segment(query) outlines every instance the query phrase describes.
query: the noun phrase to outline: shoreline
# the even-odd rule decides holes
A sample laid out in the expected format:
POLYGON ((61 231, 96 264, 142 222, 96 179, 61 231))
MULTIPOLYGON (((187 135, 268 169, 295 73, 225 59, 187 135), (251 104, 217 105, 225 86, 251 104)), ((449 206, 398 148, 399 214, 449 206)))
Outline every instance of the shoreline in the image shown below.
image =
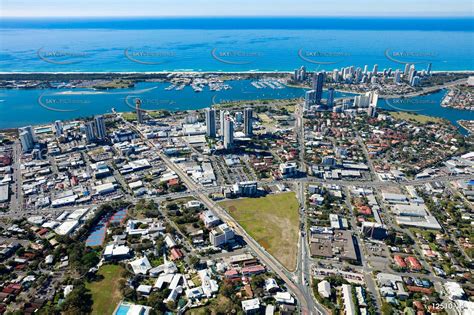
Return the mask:
MULTIPOLYGON (((219 70, 211 71, 184 71, 174 70, 172 71, 151 71, 147 72, 133 71, 134 72, 126 71, 68 71, 46 72, 0 72, 0 75, 69 75, 73 74, 104 75, 117 75, 121 74, 130 75, 138 75, 143 74, 150 75, 157 74, 161 75, 166 74, 222 74, 220 75, 233 74, 233 75, 240 74, 246 75, 253 74, 293 74, 295 71, 287 70, 289 71, 284 70, 252 71, 253 70, 239 71, 217 71, 219 70)), ((463 73, 474 74, 474 70, 439 70, 430 72, 438 74, 449 73, 463 73)))

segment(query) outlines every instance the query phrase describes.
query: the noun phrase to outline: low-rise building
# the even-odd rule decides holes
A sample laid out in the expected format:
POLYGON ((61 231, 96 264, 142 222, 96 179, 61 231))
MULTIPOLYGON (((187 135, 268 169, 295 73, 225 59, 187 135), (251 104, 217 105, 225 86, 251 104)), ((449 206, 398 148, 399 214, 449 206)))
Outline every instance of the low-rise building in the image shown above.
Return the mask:
POLYGON ((259 312, 260 306, 260 302, 258 298, 253 298, 255 299, 245 300, 241 302, 242 308, 245 314, 256 314, 259 312))

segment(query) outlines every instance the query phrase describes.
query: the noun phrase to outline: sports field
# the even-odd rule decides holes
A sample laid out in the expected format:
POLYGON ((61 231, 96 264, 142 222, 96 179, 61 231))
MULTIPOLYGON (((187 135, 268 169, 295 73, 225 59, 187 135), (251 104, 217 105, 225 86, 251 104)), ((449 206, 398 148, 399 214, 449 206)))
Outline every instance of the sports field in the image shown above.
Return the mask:
POLYGON ((119 281, 122 277, 122 271, 124 270, 121 266, 115 265, 102 265, 97 274, 103 276, 103 279, 96 281, 86 283, 86 287, 91 291, 93 301, 92 314, 102 315, 103 314, 112 314, 118 304, 122 298, 119 285, 119 281))
POLYGON ((248 198, 224 201, 220 203, 229 213, 252 237, 289 270, 294 270, 296 266, 298 236, 299 216, 298 211, 299 205, 294 192, 287 192, 259 198, 248 198))

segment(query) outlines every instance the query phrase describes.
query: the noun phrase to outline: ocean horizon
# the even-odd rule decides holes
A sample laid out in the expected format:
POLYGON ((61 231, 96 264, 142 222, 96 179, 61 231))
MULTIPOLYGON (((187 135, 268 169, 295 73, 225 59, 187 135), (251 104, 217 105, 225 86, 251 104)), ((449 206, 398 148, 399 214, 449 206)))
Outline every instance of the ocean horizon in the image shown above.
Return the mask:
POLYGON ((2 43, 0 53, 0 72, 215 72, 231 72, 252 71, 269 72, 282 71, 287 72, 304 65, 311 71, 330 70, 350 66, 372 68, 376 63, 379 69, 403 69, 405 63, 414 63, 418 69, 425 69, 431 62, 433 71, 474 71, 473 57, 474 47, 474 18, 383 18, 283 17, 279 18, 259 17, 246 18, 230 17, 219 18, 5 18, 0 21, 0 36, 2 43))

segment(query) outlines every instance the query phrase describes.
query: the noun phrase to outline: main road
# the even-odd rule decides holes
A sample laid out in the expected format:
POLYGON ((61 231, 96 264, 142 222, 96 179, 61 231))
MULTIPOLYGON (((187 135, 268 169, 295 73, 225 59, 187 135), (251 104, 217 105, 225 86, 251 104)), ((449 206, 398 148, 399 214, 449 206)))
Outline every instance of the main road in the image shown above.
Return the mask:
POLYGON ((267 267, 275 272, 285 283, 291 291, 296 296, 303 314, 329 314, 325 308, 318 304, 315 304, 313 299, 303 292, 302 288, 304 285, 296 283, 292 280, 292 274, 264 249, 222 208, 202 192, 201 188, 181 169, 176 165, 152 142, 145 138, 137 128, 132 124, 123 120, 126 123, 139 134, 144 141, 157 150, 160 157, 170 170, 174 171, 181 179, 191 192, 193 192, 196 198, 200 199, 207 208, 213 211, 223 220, 227 222, 231 222, 236 233, 240 235, 247 244, 257 256, 267 267))

